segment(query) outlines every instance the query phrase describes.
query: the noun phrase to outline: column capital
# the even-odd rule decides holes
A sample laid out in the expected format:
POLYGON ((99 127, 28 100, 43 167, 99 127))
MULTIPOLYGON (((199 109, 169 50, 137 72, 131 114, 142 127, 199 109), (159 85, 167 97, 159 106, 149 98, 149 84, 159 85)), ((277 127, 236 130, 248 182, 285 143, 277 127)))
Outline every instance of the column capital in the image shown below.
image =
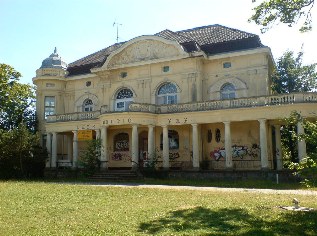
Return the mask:
POLYGON ((73 130, 72 132, 75 134, 79 133, 78 132, 78 130, 73 130))
POLYGON ((152 128, 156 127, 154 126, 156 125, 150 124, 148 126, 149 129, 151 127, 152 128))
POLYGON ((190 125, 194 126, 192 127, 197 127, 198 125, 199 124, 195 123, 190 125))
POLYGON ((257 120, 261 123, 264 123, 268 120, 264 118, 262 118, 257 120))
POLYGON ((224 121, 222 122, 226 125, 230 125, 231 123, 231 121, 224 121))
POLYGON ((161 125, 162 128, 168 128, 168 125, 161 125))

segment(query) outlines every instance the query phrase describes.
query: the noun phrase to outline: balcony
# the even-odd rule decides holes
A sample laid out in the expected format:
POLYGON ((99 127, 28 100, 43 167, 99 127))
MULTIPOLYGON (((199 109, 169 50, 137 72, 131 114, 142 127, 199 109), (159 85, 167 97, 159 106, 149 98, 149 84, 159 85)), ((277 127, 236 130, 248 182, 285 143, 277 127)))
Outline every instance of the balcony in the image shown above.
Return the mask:
POLYGON ((130 104, 129 109, 130 112, 147 112, 160 114, 173 113, 186 112, 205 111, 227 109, 237 108, 252 107, 271 106, 291 104, 300 103, 317 103, 317 93, 293 93, 291 94, 287 94, 266 96, 256 97, 243 98, 228 100, 207 101, 203 102, 163 105, 144 104, 134 103, 130 104))
MULTIPOLYGON (((217 110, 239 108, 253 107, 270 106, 275 106, 291 104, 302 103, 317 103, 317 93, 315 92, 313 93, 297 93, 276 95, 255 97, 233 99, 231 100, 226 100, 208 101, 202 102, 188 103, 165 105, 161 105, 138 103, 131 103, 127 111, 125 112, 141 112, 157 114, 179 113, 184 112, 191 112, 204 111, 217 110)), ((75 121, 84 120, 93 120, 98 118, 102 114, 119 113, 115 111, 103 110, 103 112, 99 111, 90 112, 72 113, 57 115, 48 116, 47 121, 48 123, 57 122, 75 121)))

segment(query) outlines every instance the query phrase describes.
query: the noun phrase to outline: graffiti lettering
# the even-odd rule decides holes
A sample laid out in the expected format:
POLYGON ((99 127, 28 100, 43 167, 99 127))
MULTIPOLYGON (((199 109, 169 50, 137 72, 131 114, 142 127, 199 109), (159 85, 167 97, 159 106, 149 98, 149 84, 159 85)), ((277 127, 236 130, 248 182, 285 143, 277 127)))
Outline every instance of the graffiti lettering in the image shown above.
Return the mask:
MULTIPOLYGON (((246 157, 255 158, 255 159, 259 157, 260 150, 259 145, 253 143, 250 149, 248 146, 238 146, 236 145, 232 146, 232 158, 238 158, 243 159, 246 157)), ((221 157, 222 158, 226 158, 226 152, 224 147, 220 148, 217 148, 213 151, 210 153, 210 157, 216 159, 214 160, 219 161, 221 157)))

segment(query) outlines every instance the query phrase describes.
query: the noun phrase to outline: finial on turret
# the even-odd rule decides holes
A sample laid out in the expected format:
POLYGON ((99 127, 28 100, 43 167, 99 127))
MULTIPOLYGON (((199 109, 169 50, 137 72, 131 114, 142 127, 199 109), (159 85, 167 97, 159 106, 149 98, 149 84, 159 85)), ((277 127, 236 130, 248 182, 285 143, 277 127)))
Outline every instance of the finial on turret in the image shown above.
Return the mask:
POLYGON ((55 55, 57 52, 57 48, 55 46, 54 53, 55 55))

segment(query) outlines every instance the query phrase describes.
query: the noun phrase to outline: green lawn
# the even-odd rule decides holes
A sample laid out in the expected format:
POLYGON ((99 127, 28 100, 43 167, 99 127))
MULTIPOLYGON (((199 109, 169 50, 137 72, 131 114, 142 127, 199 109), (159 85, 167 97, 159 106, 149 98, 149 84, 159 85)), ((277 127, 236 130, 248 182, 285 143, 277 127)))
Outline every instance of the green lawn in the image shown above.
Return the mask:
POLYGON ((307 196, 301 195, 295 196, 279 194, 268 194, 207 191, 125 188, 51 183, 2 181, 0 185, 0 235, 317 235, 317 212, 297 212, 282 210, 277 206, 289 206, 294 197, 299 198, 301 206, 317 208, 317 196, 307 196))

